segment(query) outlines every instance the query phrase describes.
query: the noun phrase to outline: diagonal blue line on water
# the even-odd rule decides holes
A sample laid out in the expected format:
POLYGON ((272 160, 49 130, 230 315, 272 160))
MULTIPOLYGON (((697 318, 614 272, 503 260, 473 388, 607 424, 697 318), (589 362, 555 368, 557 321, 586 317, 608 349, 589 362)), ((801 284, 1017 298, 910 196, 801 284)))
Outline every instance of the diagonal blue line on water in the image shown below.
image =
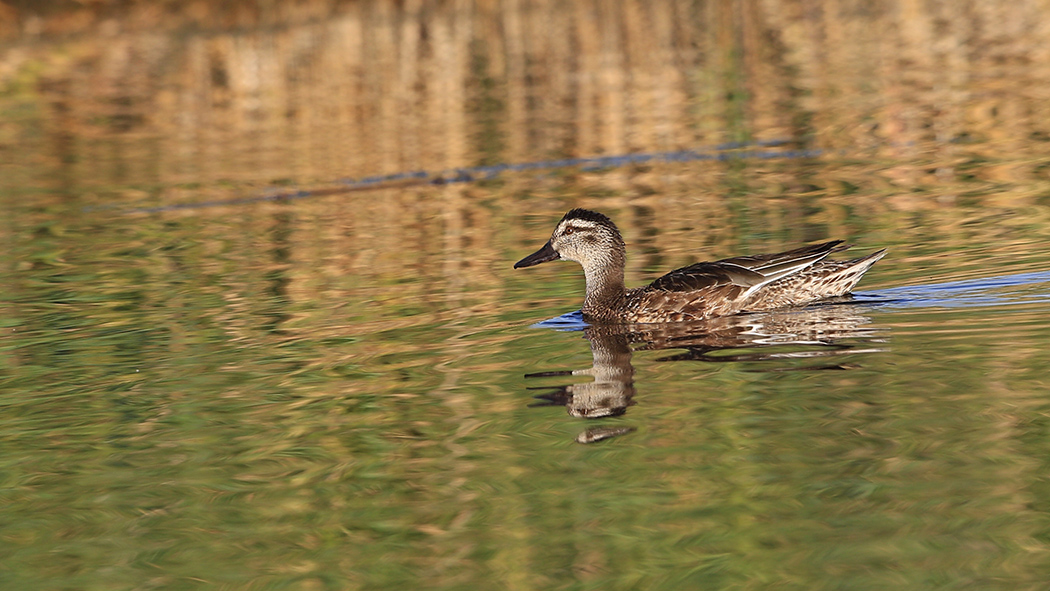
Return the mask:
MULTIPOLYGON (((737 151, 746 148, 767 148, 783 146, 792 140, 779 139, 757 142, 735 142, 691 150, 629 154, 608 156, 513 163, 451 169, 435 173, 424 171, 410 171, 352 179, 347 178, 336 181, 343 189, 328 188, 313 190, 269 191, 259 195, 230 199, 123 209, 120 214, 154 213, 225 206, 247 205, 268 202, 285 202, 360 189, 381 188, 385 185, 407 181, 413 184, 429 184, 438 185, 481 181, 493 178, 504 172, 517 172, 576 167, 588 171, 654 162, 682 162, 712 160, 723 161, 743 159, 777 159, 810 158, 823 154, 824 150, 759 150, 737 151)), ((119 209, 119 204, 85 207, 84 212, 119 209)))
POLYGON ((894 287, 867 292, 855 292, 854 296, 858 301, 882 308, 912 308, 929 307, 962 308, 1040 303, 1045 304, 1050 303, 1050 271, 1040 271, 923 285, 894 287))

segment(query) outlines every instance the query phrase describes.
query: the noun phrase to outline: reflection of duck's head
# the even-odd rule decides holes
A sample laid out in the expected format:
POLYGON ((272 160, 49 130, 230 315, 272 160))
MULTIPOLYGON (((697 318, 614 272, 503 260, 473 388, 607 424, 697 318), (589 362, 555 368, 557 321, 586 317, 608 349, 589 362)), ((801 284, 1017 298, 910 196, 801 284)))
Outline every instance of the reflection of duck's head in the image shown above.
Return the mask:
POLYGON ((619 416, 625 413, 628 406, 632 404, 634 389, 629 382, 615 382, 596 382, 575 384, 566 388, 572 395, 566 403, 566 409, 571 416, 590 419, 614 416, 619 416))
POLYGON ((632 381, 594 381, 556 387, 550 392, 536 396, 541 402, 531 406, 565 406, 568 414, 573 417, 590 419, 619 416, 626 412, 627 407, 634 404, 632 399, 635 391, 632 381))
POLYGON ((570 416, 590 419, 622 415, 631 404, 635 391, 633 381, 634 369, 631 363, 632 352, 626 334, 593 334, 588 330, 585 334, 591 344, 593 363, 591 368, 566 372, 558 375, 591 376, 595 381, 555 387, 553 391, 536 397, 545 401, 539 406, 564 405, 570 416))

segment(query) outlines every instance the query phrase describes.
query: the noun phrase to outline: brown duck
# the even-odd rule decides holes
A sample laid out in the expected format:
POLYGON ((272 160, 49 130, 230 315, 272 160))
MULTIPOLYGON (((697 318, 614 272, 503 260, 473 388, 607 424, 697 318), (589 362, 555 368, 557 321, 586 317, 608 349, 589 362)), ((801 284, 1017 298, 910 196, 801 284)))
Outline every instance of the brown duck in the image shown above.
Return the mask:
POLYGON ((586 279, 586 291, 582 311, 587 321, 607 323, 648 323, 699 320, 745 312, 754 312, 789 306, 798 306, 848 294, 872 265, 886 254, 885 249, 853 260, 825 260, 828 255, 850 247, 837 240, 778 253, 735 257, 712 262, 701 262, 674 270, 643 287, 626 289, 624 282, 626 251, 625 244, 615 224, 603 214, 583 209, 572 209, 559 221, 549 241, 539 250, 516 263, 513 268, 527 267, 558 259, 576 261, 582 265, 586 279))

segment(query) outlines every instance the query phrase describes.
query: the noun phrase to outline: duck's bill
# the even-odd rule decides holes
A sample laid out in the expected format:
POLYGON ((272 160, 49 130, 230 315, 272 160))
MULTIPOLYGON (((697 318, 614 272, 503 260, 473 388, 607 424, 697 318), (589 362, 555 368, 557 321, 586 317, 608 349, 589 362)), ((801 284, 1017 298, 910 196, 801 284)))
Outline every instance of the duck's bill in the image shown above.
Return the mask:
POLYGON ((517 262, 514 266, 515 269, 533 266, 542 263, 559 259, 560 255, 554 250, 549 240, 541 249, 517 262))

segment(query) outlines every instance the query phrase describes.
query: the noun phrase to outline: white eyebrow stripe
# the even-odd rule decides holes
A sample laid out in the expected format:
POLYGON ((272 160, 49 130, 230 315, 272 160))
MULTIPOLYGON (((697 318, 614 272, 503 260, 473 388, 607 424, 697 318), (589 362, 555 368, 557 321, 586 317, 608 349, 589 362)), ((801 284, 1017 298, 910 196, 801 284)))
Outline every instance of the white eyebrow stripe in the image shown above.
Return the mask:
POLYGON ((598 224, 584 220, 568 220, 562 227, 563 231, 571 228, 575 230, 588 230, 596 228, 598 224))

